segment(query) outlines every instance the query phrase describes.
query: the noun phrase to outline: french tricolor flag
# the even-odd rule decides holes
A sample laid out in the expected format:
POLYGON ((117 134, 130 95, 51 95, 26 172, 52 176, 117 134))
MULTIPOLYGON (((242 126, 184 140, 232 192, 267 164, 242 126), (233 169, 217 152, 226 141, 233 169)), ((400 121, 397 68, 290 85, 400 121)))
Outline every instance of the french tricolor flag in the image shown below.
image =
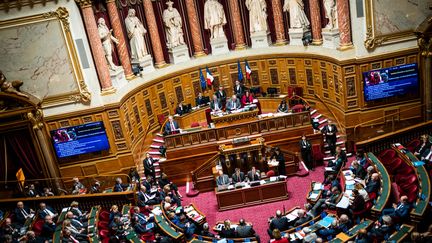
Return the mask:
POLYGON ((206 67, 206 75, 207 85, 210 86, 212 85, 214 78, 210 71, 208 67, 206 67))
POLYGON ((246 76, 247 79, 250 79, 250 75, 252 72, 252 70, 251 70, 249 65, 247 61, 248 60, 245 60, 245 64, 246 76))

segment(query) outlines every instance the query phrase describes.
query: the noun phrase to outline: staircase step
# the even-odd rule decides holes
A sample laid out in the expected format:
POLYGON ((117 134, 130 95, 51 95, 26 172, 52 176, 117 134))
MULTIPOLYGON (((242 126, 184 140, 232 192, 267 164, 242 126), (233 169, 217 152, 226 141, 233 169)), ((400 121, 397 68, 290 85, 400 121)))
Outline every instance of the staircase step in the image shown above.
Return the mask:
POLYGON ((328 121, 328 119, 323 119, 319 121, 319 124, 322 124, 328 121))
POLYGON ((157 151, 149 151, 148 153, 151 155, 161 155, 161 153, 157 151))
POLYGON ((156 142, 160 143, 164 143, 164 140, 162 139, 157 138, 153 138, 153 141, 156 142))
POLYGON ((330 157, 326 157, 322 160, 326 161, 331 160, 336 158, 333 156, 328 156, 330 157))
POLYGON ((319 114, 317 113, 313 116, 310 117, 313 119, 318 119, 322 117, 322 114, 319 114))
POLYGON ((159 149, 160 145, 152 144, 151 143, 150 148, 159 149))
POLYGON ((315 109, 311 111, 310 114, 312 115, 318 111, 315 109))

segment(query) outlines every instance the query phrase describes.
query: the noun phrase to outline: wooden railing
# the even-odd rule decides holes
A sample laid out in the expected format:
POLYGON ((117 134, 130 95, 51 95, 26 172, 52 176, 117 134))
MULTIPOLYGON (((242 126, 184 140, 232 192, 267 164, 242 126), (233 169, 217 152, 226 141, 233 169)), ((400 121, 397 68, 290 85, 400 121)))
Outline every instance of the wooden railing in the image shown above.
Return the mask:
POLYGON ((214 187, 214 180, 212 172, 212 169, 216 164, 220 157, 220 153, 217 153, 194 170, 191 173, 192 180, 194 184, 194 188, 198 190, 203 191, 208 190, 209 187, 211 191, 214 187))
POLYGON ((419 139, 421 135, 426 134, 432 133, 432 121, 427 122, 415 125, 393 132, 370 139, 363 141, 357 142, 356 145, 357 149, 362 149, 363 151, 372 152, 378 155, 382 151, 389 148, 392 144, 396 143, 407 144, 414 139, 419 139))
POLYGON ((283 153, 285 160, 286 170, 288 170, 287 173, 287 175, 295 174, 298 170, 300 161, 299 153, 297 152, 290 151, 285 149, 281 149, 279 150, 283 153))
POLYGON ((346 134, 346 130, 345 125, 341 123, 333 111, 325 101, 317 94, 315 94, 315 97, 322 103, 323 103, 326 108, 330 113, 334 119, 335 121, 336 119, 337 124, 340 129, 340 131, 342 134, 346 134))
POLYGON ((299 127, 310 125, 310 115, 307 111, 305 112, 294 113, 281 116, 265 118, 250 122, 246 122, 238 124, 214 128, 207 128, 196 131, 165 136, 165 140, 166 146, 168 150, 177 148, 181 148, 189 146, 220 141, 237 137, 248 136, 258 134, 278 133, 282 131, 296 129, 299 127))

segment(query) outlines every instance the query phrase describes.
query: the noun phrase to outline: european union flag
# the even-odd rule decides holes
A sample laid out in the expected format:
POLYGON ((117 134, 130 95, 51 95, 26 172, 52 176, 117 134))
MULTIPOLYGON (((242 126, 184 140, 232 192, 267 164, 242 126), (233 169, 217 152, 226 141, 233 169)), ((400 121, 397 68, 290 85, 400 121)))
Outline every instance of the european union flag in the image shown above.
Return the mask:
POLYGON ((242 70, 239 59, 238 61, 238 81, 242 82, 244 77, 243 74, 242 70))
POLYGON ((201 68, 199 69, 200 75, 200 79, 201 87, 203 91, 206 90, 207 84, 206 85, 206 80, 202 72, 201 68))

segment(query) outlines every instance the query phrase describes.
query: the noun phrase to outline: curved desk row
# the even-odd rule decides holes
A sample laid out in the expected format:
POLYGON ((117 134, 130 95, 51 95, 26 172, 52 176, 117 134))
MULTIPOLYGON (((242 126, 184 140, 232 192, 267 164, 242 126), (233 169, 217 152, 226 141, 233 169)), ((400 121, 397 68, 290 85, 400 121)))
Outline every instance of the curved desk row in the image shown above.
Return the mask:
POLYGON ((379 216, 386 205, 390 195, 391 189, 391 182, 390 177, 385 167, 382 163, 373 153, 370 152, 366 154, 368 158, 371 163, 375 168, 375 169, 380 176, 381 182, 381 186, 379 194, 377 197, 376 201, 372 208, 372 212, 376 218, 377 217, 379 216))

